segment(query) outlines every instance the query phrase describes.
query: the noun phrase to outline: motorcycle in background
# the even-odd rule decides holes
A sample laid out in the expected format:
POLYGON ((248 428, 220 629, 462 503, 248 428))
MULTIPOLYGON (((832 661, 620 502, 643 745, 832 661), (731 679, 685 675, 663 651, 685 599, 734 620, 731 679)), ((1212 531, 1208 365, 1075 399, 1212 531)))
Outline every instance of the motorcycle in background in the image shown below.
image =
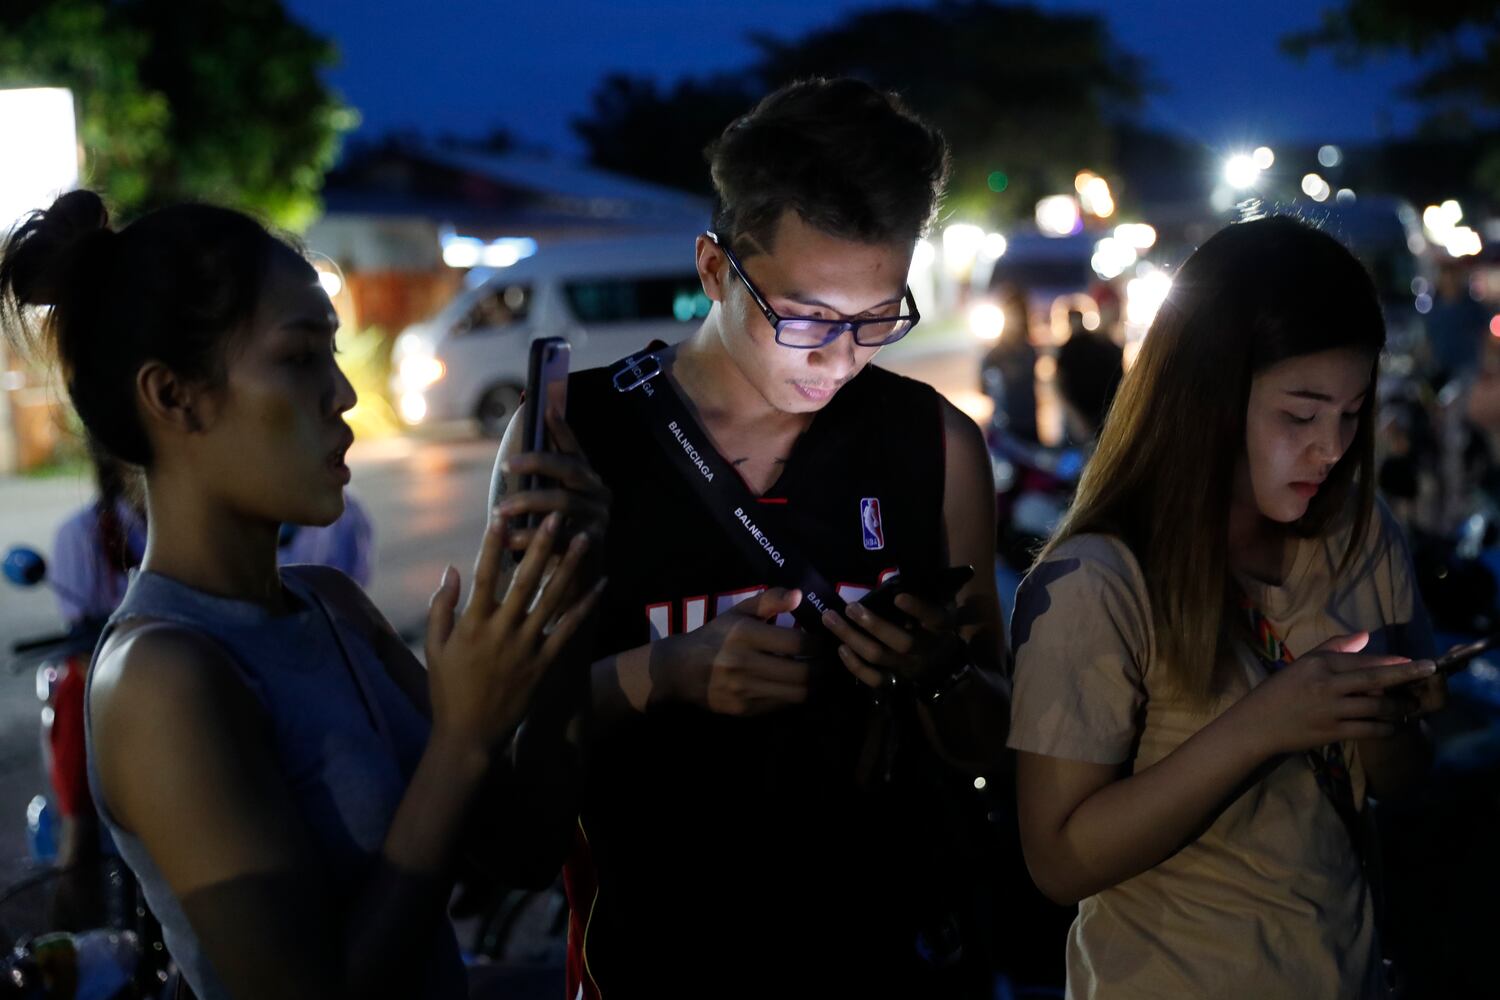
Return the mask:
MULTIPOLYGON (((88 790, 83 745, 83 698, 88 667, 104 621, 85 618, 64 631, 18 641, 11 646, 11 673, 32 672, 40 708, 41 753, 50 793, 35 796, 26 808, 28 844, 33 871, 0 892, 0 998, 142 998, 162 996, 171 966, 156 922, 142 900, 133 875, 105 841, 88 790)), ((0 562, 4 577, 18 587, 58 586, 47 579, 46 561, 32 548, 15 547, 0 562)))

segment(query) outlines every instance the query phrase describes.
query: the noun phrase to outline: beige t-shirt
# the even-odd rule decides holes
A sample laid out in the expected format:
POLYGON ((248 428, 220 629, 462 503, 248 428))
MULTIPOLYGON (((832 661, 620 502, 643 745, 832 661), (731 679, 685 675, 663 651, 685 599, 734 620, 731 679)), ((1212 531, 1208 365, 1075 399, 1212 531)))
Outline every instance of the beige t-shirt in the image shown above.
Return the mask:
MULTIPOLYGON (((1304 754, 1285 757, 1269 773, 1228 805, 1204 834, 1152 869, 1082 901, 1066 947, 1070 998, 1363 998, 1383 995, 1370 894, 1345 826, 1318 784, 1304 754)), ((1195 710, 1163 684, 1144 579, 1132 552, 1114 536, 1095 534, 1071 538, 1029 574, 1018 594, 1012 625, 1015 678, 1010 746, 1027 752, 1143 770, 1167 755, 1266 676, 1266 666, 1246 644, 1226 668, 1227 690, 1208 710, 1195 710)), ((1334 579, 1349 531, 1297 543, 1284 586, 1241 582, 1293 654, 1302 654, 1336 635, 1370 630, 1369 650, 1428 656, 1432 642, 1400 530, 1381 507, 1360 556, 1340 580, 1334 579)), ((1364 804, 1365 774, 1352 744, 1344 744, 1357 802, 1364 804)))

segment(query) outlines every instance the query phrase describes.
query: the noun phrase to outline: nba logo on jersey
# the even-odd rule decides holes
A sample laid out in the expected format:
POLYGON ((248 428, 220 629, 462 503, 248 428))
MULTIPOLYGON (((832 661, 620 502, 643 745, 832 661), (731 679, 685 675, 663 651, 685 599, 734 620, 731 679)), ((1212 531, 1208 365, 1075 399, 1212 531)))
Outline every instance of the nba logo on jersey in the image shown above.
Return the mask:
POLYGON ((874 497, 861 499, 860 504, 861 524, 864 548, 871 551, 883 549, 885 544, 879 499, 874 497))

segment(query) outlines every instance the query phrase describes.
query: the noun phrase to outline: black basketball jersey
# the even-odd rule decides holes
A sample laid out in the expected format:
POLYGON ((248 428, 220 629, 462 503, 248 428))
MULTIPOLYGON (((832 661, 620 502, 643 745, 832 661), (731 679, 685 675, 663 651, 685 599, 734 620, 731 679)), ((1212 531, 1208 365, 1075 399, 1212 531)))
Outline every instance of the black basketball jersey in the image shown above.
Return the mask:
MULTIPOLYGON (((900 892, 889 875, 910 845, 890 844, 880 802, 856 788, 855 771, 869 718, 868 697, 838 662, 817 663, 816 697, 807 705, 746 719, 673 705, 628 720, 593 742, 587 763, 578 845, 566 877, 574 916, 569 965, 587 996, 746 995, 806 980, 807 962, 827 985, 889 984, 913 959, 909 927, 900 927, 900 892)), ((835 395, 796 442, 778 481, 757 503, 780 514, 784 537, 853 601, 893 571, 930 570, 947 564, 943 531, 944 435, 940 398, 930 386, 869 366, 835 395)), ((731 543, 648 431, 631 400, 614 390, 607 368, 571 375, 567 418, 590 461, 613 493, 596 658, 693 629, 771 584, 731 543)))

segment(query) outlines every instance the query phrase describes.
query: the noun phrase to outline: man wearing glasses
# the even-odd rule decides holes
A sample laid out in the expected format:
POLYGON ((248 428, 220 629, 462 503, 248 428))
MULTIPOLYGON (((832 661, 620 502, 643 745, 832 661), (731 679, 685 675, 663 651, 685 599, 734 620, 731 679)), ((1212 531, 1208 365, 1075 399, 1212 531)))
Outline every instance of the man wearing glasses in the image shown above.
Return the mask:
MULTIPOLYGON (((791 616, 804 594, 776 586, 731 541, 605 368, 572 375, 567 420, 611 499, 603 554, 609 583, 601 601, 572 849, 565 870, 571 908, 569 997, 836 995, 934 997, 960 994, 966 984, 958 930, 963 902, 937 888, 963 882, 941 813, 945 807, 931 785, 937 754, 979 772, 992 768, 1008 727, 1008 705, 998 675, 1004 644, 994 573, 994 496, 988 454, 977 426, 927 386, 868 365, 881 348, 909 334, 921 316, 906 281, 915 245, 933 215, 948 170, 945 140, 892 97, 854 80, 814 80, 783 87, 729 127, 708 151, 718 198, 712 228, 696 240, 697 271, 713 309, 683 343, 654 351, 653 373, 677 391, 723 464, 735 468, 752 496, 746 518, 775 519, 786 539, 852 602, 897 571, 910 576, 970 564, 976 573, 950 606, 898 597, 906 627, 857 607, 822 619, 836 640, 823 653, 791 616)), ((558 491, 554 508, 581 512, 605 491, 580 485, 558 491)), ((502 496, 522 467, 495 476, 502 496)), ((501 456, 514 457, 518 434, 507 433, 501 456)))

